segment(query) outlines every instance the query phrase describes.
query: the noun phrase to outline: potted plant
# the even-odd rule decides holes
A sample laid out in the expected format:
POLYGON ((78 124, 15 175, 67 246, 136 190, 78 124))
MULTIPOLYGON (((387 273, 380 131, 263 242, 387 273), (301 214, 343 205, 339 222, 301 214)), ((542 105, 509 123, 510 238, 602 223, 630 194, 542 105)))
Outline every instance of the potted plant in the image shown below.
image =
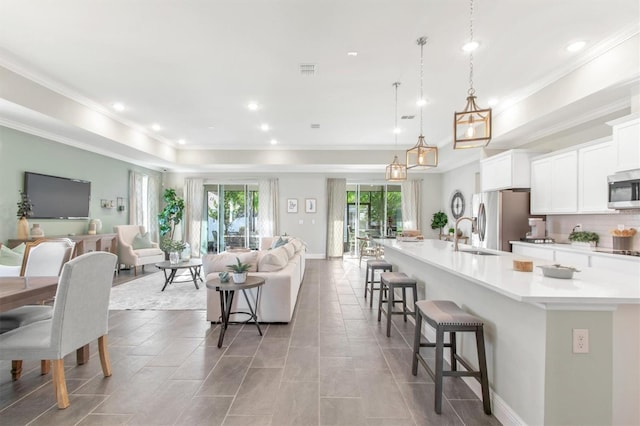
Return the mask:
POLYGON ((18 239, 27 239, 29 236, 29 225, 26 217, 31 217, 33 214, 33 205, 28 197, 25 192, 20 191, 21 201, 17 203, 18 208, 17 213, 17 217, 19 218, 17 228, 17 235, 18 239))
POLYGON ((237 261, 237 264, 226 265, 233 273, 233 279, 236 284, 241 284, 246 281, 247 273, 251 266, 250 264, 246 264, 242 263, 238 257, 236 257, 237 261))
POLYGON ((169 237, 166 236, 160 240, 160 248, 164 251, 169 254, 169 260, 171 264, 179 263, 181 256, 181 252, 186 248, 186 244, 181 241, 173 240, 169 237))
POLYGON ((568 238, 572 246, 577 247, 591 249, 595 248, 599 240, 599 236, 597 233, 584 231, 575 231, 571 232, 568 238))
POLYGON ((449 235, 452 236, 455 234, 455 228, 451 227, 448 230, 449 235))
POLYGON ((434 212, 431 224, 431 228, 434 229, 439 229, 439 233, 442 234, 442 228, 447 225, 448 221, 448 217, 443 211, 439 211, 435 213, 434 212))
MULTIPOLYGON (((181 222, 185 206, 184 204, 184 200, 177 195, 174 189, 168 187, 163 194, 163 199, 165 203, 165 207, 158 215, 159 228, 160 240, 161 238, 160 248, 167 253, 173 253, 169 249, 176 249, 176 247, 171 247, 169 241, 173 241, 173 238, 176 226, 181 222)), ((176 251, 179 253, 186 247, 182 246, 182 249, 176 251)))

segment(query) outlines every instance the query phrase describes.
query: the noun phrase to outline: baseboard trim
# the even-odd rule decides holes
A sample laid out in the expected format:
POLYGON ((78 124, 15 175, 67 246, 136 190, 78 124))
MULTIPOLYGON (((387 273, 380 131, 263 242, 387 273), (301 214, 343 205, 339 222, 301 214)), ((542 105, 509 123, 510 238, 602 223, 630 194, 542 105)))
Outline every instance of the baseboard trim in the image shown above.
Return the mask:
POLYGON ((307 259, 318 259, 322 260, 326 259, 326 255, 325 254, 315 253, 307 253, 306 256, 307 259))

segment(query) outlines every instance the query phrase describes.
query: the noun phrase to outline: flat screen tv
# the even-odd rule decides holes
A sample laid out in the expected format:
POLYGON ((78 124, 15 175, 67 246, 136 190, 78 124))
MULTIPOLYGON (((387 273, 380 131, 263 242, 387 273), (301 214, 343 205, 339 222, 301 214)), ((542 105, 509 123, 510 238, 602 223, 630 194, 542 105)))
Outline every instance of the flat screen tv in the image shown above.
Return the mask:
POLYGON ((49 219, 85 219, 89 217, 91 185, 88 181, 53 176, 29 172, 25 172, 24 177, 24 190, 33 205, 33 214, 32 218, 49 219))

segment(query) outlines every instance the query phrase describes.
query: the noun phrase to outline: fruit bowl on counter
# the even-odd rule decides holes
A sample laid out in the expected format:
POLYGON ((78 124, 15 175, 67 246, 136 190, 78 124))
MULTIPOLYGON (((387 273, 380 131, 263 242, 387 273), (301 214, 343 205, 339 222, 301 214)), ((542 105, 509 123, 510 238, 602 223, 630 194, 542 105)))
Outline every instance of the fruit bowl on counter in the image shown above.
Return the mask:
POLYGON ((581 271, 571 266, 565 266, 558 264, 551 265, 543 265, 537 266, 542 269, 542 272, 545 277, 557 278, 562 279, 572 279, 575 272, 579 272, 581 271))

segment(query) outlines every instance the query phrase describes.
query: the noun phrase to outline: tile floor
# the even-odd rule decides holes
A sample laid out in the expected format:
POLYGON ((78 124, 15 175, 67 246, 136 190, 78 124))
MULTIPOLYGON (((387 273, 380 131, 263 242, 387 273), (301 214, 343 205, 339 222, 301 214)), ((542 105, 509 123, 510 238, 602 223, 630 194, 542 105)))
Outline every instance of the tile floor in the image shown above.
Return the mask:
MULTIPOLYGON (((0 425, 371 425, 499 425, 495 417, 483 415, 481 403, 460 379, 447 378, 444 385, 445 398, 442 416, 433 412, 434 385, 423 369, 416 378, 410 373, 412 325, 395 316, 391 339, 385 336, 384 322, 377 323, 377 312, 363 300, 364 269, 359 269, 356 261, 348 260, 309 260, 294 319, 290 324, 269 324, 261 338, 253 324, 231 326, 222 348, 217 349, 218 326, 206 323, 204 311, 112 311, 110 318, 109 347, 113 370, 113 377, 103 378, 94 344, 90 363, 77 367, 72 356, 67 357, 66 372, 71 404, 66 410, 57 410, 50 376, 40 376, 38 362, 25 362, 23 376, 18 382, 10 382, 10 362, 0 361, 0 425)), ((126 273, 117 280, 128 281, 126 273)))

